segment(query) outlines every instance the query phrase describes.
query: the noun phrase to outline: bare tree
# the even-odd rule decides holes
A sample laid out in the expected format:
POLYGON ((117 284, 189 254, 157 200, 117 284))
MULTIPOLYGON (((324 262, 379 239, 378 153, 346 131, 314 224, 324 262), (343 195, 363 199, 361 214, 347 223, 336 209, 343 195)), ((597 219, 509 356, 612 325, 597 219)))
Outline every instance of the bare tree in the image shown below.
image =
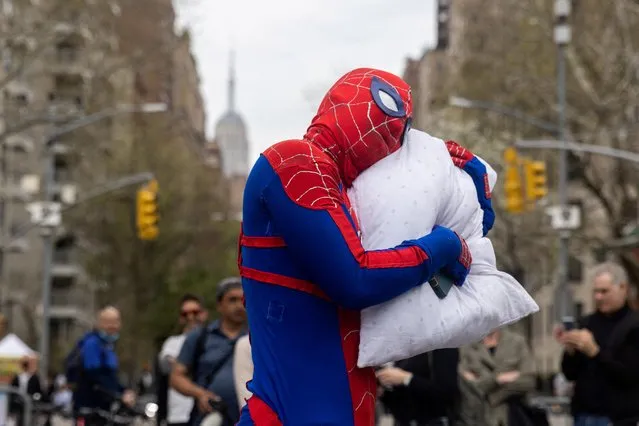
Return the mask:
POLYGON ((493 205, 497 218, 494 229, 487 235, 493 243, 497 256, 498 266, 513 275, 529 290, 534 290, 550 279, 552 271, 552 253, 546 249, 552 243, 552 232, 543 213, 538 209, 521 216, 512 216, 505 211, 500 194, 503 190, 503 177, 501 165, 501 153, 516 135, 505 130, 489 131, 495 127, 486 126, 486 121, 474 120, 459 121, 459 115, 449 108, 431 114, 426 121, 425 126, 430 134, 445 140, 454 140, 467 147, 486 161, 495 169, 499 177, 493 192, 493 205), (532 258, 535 258, 535 274, 526 274, 532 258))
MULTIPOLYGON (((501 0, 487 5, 483 2, 464 2, 464 8, 459 11, 465 24, 459 38, 453 40, 451 59, 455 73, 452 86, 456 95, 503 104, 548 121, 555 121, 557 116, 556 49, 553 40, 552 0, 523 1, 501 0)), ((639 12, 636 2, 629 0, 602 3, 596 0, 576 1, 572 21, 574 38, 567 48, 568 68, 568 121, 569 133, 575 141, 637 152, 639 147, 638 132, 639 104, 639 12)), ((637 221, 638 191, 636 182, 639 178, 636 166, 622 160, 586 154, 574 154, 570 156, 571 197, 584 202, 585 227, 574 234, 571 250, 574 255, 581 256, 621 237, 626 226, 637 221)), ((507 128, 504 122, 483 112, 463 114, 464 119, 475 119, 494 130, 507 128)), ((542 138, 555 137, 530 127, 524 126, 517 129, 513 137, 542 138)), ((529 153, 547 161, 552 184, 556 175, 556 153, 552 152, 529 153)), ((628 253, 622 253, 621 258, 635 282, 639 284, 639 269, 628 253)))
POLYGON ((153 171, 160 185, 160 236, 156 241, 146 242, 138 239, 133 216, 135 202, 134 191, 128 191, 117 197, 106 198, 76 211, 73 216, 75 227, 81 230, 83 238, 97 248, 87 259, 90 271, 95 278, 109 282, 109 287, 100 294, 102 300, 122 307, 126 329, 123 333, 124 343, 128 349, 122 360, 130 366, 141 356, 151 356, 151 338, 166 331, 166 306, 172 306, 179 296, 170 288, 195 269, 205 272, 200 283, 192 284, 202 293, 215 284, 216 280, 234 272, 236 265, 224 261, 235 256, 239 223, 215 221, 211 212, 223 210, 226 201, 218 190, 221 177, 219 169, 213 169, 205 165, 200 152, 185 147, 194 142, 180 124, 181 119, 168 113, 160 117, 140 119, 133 142, 117 141, 104 165, 107 174, 115 176, 144 171, 153 171))

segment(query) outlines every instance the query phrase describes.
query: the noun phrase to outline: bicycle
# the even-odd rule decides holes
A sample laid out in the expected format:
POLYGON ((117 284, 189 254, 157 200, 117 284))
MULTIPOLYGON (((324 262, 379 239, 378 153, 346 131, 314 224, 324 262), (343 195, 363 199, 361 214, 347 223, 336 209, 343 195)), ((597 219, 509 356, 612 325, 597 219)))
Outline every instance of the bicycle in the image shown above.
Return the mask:
POLYGON ((35 394, 31 397, 33 402, 32 409, 32 421, 34 426, 47 426, 53 424, 53 419, 57 417, 60 419, 69 420, 73 418, 71 412, 66 409, 62 406, 56 405, 49 401, 44 400, 41 394, 35 394))
POLYGON ((145 421, 151 421, 155 418, 158 408, 157 404, 151 402, 145 404, 143 408, 139 407, 129 407, 122 399, 120 395, 97 386, 93 389, 112 398, 113 402, 109 410, 94 408, 82 408, 78 410, 76 418, 76 426, 91 426, 97 423, 103 426, 123 426, 139 424, 144 424, 145 421))
POLYGON ((214 411, 206 416, 201 423, 201 426, 221 426, 226 423, 232 422, 228 413, 228 408, 224 402, 220 400, 216 400, 210 399, 209 404, 214 411))

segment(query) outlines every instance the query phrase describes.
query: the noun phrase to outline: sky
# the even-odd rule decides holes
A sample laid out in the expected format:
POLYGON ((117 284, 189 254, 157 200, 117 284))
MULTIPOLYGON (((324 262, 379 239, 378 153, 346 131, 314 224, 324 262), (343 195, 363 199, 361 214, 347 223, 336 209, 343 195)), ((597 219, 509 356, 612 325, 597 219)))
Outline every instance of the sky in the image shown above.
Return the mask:
POLYGON ((253 163, 263 149, 278 141, 303 135, 324 93, 342 74, 356 67, 374 67, 401 75, 407 57, 419 57, 425 48, 433 45, 436 33, 435 17, 436 7, 434 0, 177 0, 180 23, 189 27, 192 33, 193 51, 197 59, 207 114, 207 130, 210 137, 214 135, 215 122, 226 109, 229 55, 232 48, 235 52, 236 74, 236 109, 246 121, 251 149, 249 164, 253 163))

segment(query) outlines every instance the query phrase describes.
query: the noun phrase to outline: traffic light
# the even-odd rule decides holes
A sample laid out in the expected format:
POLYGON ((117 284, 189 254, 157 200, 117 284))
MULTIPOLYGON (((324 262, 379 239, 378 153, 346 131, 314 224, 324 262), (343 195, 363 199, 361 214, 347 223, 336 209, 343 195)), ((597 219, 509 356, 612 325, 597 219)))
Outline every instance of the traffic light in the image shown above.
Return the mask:
POLYGON ((548 192, 547 186, 546 167, 545 163, 541 161, 524 160, 524 168, 526 184, 526 197, 529 202, 534 202, 546 196, 548 192))
POLYGON ((516 150, 513 148, 507 148, 504 152, 503 157, 505 165, 505 183, 504 183, 506 203, 506 211, 513 214, 523 213, 525 209, 524 189, 522 183, 519 166, 520 162, 516 150))
POLYGON ((156 180, 152 180, 137 191, 136 202, 136 225, 138 236, 141 240, 155 240, 158 236, 159 232, 158 223, 159 219, 158 198, 158 184, 156 180))

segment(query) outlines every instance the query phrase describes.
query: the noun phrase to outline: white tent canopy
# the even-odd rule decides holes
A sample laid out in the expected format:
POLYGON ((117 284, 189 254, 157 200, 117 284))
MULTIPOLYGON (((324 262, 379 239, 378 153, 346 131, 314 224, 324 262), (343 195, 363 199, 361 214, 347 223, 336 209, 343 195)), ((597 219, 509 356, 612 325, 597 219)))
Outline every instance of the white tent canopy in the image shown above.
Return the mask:
POLYGON ((30 356, 37 354, 23 342, 19 337, 14 334, 9 334, 0 341, 0 358, 19 358, 25 356, 30 356))

